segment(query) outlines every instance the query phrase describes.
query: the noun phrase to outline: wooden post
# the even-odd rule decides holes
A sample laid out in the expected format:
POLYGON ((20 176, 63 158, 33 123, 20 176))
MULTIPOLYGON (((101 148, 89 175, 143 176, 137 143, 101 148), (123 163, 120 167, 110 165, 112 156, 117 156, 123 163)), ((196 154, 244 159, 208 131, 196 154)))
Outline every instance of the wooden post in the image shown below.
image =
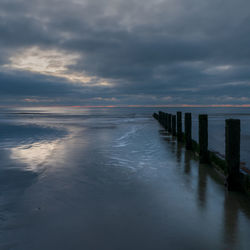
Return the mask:
POLYGON ((158 114, 154 113, 153 116, 157 121, 158 119, 158 114))
POLYGON ((163 112, 161 111, 159 111, 159 121, 162 126, 163 120, 163 112))
POLYGON ((185 113, 185 137, 186 149, 191 150, 192 148, 192 122, 191 113, 185 113))
POLYGON ((164 128, 164 120, 165 114, 166 113, 162 112, 162 119, 161 124, 164 128))
POLYGON ((199 117, 199 149, 200 163, 205 163, 209 162, 208 147, 208 115, 206 114, 200 114, 199 117))
POLYGON ((182 112, 177 112, 177 139, 178 141, 182 141, 182 112))
POLYGON ((172 135, 175 136, 176 136, 176 115, 172 115, 172 135))
POLYGON ((168 125, 168 113, 166 113, 165 116, 164 120, 165 118, 165 128, 167 131, 168 125))
POLYGON ((171 133, 172 131, 172 114, 169 114, 168 117, 168 132, 171 133))
POLYGON ((164 127, 166 131, 167 129, 167 117, 168 113, 164 113, 164 127))
POLYGON ((158 120, 160 124, 161 115, 161 111, 159 111, 158 114, 158 120))
POLYGON ((226 138, 226 149, 225 147, 226 162, 228 173, 227 182, 228 190, 237 190, 241 189, 240 180, 240 120, 238 119, 227 119, 226 122, 225 130, 226 138))

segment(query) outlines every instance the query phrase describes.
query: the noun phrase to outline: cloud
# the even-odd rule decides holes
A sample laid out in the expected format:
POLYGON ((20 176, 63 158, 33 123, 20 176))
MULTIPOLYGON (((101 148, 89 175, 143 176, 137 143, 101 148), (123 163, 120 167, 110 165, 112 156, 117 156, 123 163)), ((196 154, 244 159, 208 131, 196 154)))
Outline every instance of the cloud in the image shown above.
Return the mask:
POLYGON ((93 85, 93 81, 96 80, 95 84, 106 85, 113 85, 105 81, 99 81, 94 78, 88 76, 82 72, 80 72, 69 70, 69 67, 76 64, 79 57, 77 54, 68 54, 64 51, 55 50, 43 50, 38 47, 33 47, 19 51, 9 58, 10 63, 2 66, 7 69, 11 69, 30 72, 33 73, 38 73, 38 74, 51 76, 59 78, 63 78, 73 83, 79 83, 85 85, 89 84, 93 85))
POLYGON ((0 93, 2 104, 7 103, 22 104, 25 100, 39 100, 33 104, 45 103, 91 105, 101 104, 105 105, 136 104, 222 104, 240 104, 249 103, 250 51, 249 0, 232 1, 165 0, 126 1, 118 0, 49 0, 40 1, 14 0, 10 1, 2 0, 0 4, 0 47, 1 51, 0 64, 0 93))

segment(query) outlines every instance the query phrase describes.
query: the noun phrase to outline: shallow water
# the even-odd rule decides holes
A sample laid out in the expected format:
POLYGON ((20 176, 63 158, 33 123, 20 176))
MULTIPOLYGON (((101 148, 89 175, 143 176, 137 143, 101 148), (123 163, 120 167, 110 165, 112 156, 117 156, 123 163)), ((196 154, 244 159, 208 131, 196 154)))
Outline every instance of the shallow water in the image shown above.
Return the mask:
POLYGON ((171 139, 151 116, 155 109, 49 109, 4 110, 1 115, 0 170, 0 249, 28 250, 63 249, 115 249, 172 249, 249 249, 250 241, 250 200, 243 195, 227 192, 223 185, 223 180, 208 166, 200 165, 194 155, 171 139))

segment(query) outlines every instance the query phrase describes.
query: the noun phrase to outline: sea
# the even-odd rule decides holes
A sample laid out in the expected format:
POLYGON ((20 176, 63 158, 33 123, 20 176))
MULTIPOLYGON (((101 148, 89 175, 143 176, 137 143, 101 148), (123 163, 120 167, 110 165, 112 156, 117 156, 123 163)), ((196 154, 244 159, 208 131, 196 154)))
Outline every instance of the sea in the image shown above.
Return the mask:
POLYGON ((198 141, 198 114, 208 114, 208 127, 209 149, 225 156, 225 119, 232 118, 241 120, 241 163, 250 169, 250 108, 200 108, 182 107, 178 108, 134 107, 22 107, 16 108, 0 108, 0 250, 54 250, 79 249, 94 250, 185 249, 250 249, 250 200, 246 195, 227 191, 224 186, 224 180, 210 166, 201 166, 195 155, 176 143, 175 139, 168 135, 152 116, 154 112, 161 111, 174 114, 179 111, 192 113, 192 138, 198 141))

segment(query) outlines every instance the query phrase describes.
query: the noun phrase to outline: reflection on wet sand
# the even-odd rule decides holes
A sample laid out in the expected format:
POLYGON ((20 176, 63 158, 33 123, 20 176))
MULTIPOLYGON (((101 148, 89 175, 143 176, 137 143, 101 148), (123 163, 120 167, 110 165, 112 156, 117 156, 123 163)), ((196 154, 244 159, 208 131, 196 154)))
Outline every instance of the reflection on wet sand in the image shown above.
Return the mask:
MULTIPOLYGON (((239 249, 249 249, 244 240, 245 235, 242 235, 242 230, 240 227, 239 214, 242 213, 243 217, 249 221, 250 219, 250 201, 248 197, 243 194, 233 193, 225 191, 224 192, 223 179, 210 165, 204 164, 200 164, 194 157, 193 153, 185 149, 183 143, 176 143, 176 151, 172 150, 173 144, 171 141, 168 141, 169 147, 172 153, 175 152, 177 162, 181 167, 182 158, 184 155, 184 169, 183 173, 189 178, 186 181, 190 184, 197 177, 197 203, 199 207, 204 211, 208 211, 207 207, 210 202, 214 202, 212 192, 217 191, 221 192, 222 196, 224 193, 224 202, 222 202, 223 214, 221 218, 221 224, 223 228, 222 238, 223 242, 222 245, 224 250, 239 249), (197 175, 190 175, 191 171, 197 171, 197 175), (212 181, 208 181, 209 178, 212 181), (213 186, 216 185, 216 188, 213 186)), ((216 213, 214 216, 220 218, 216 213)), ((249 231, 246 231, 245 234, 249 234, 249 231)), ((182 174, 181 172, 177 171, 178 174, 182 174)))
POLYGON ((177 150, 176 151, 176 155, 177 163, 180 164, 181 163, 182 155, 182 148, 183 148, 181 143, 177 142, 177 147, 176 145, 177 150))
MULTIPOLYGON (((77 137, 77 135, 82 129, 77 127, 71 126, 67 126, 67 136, 59 136, 55 139, 45 140, 41 140, 37 142, 28 144, 21 145, 14 147, 9 148, 9 158, 24 165, 25 166, 23 170, 33 171, 34 172, 38 172, 42 171, 45 165, 50 162, 58 160, 59 155, 63 155, 69 141, 77 137)), ((83 147, 83 143, 81 146, 83 147)))
POLYGON ((204 165, 200 164, 198 170, 198 203, 201 208, 205 208, 206 204, 206 200, 207 182, 207 173, 205 169, 204 170, 205 166, 204 165))
POLYGON ((172 137, 171 139, 171 151, 174 155, 176 152, 176 142, 172 137))
POLYGON ((186 174, 190 174, 191 167, 190 163, 191 159, 191 152, 187 150, 185 150, 184 163, 184 170, 186 174))
POLYGON ((226 247, 226 249, 234 249, 234 246, 237 241, 238 229, 238 217, 239 209, 238 202, 233 196, 228 193, 225 194, 224 207, 224 239, 226 247))
POLYGON ((34 144, 25 145, 10 149, 11 152, 10 157, 12 159, 20 162, 26 164, 26 170, 29 170, 35 172, 39 172, 40 168, 38 168, 47 162, 45 161, 48 161, 52 155, 54 150, 58 147, 60 140, 53 140, 55 141, 32 143, 34 144))

